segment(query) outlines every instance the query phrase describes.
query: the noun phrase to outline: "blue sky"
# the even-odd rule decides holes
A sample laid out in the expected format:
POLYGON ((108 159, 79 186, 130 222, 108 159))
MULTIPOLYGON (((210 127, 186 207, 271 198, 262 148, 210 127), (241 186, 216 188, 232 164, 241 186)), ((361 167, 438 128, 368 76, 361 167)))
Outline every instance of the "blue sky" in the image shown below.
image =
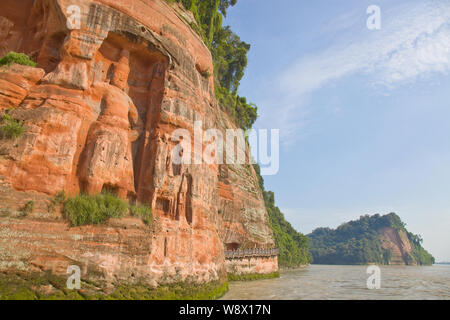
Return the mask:
POLYGON ((407 224, 409 230, 424 237, 424 245, 439 261, 450 260, 450 1, 446 0, 372 0, 368 1, 354 0, 341 1, 329 0, 308 1, 288 0, 240 0, 234 8, 230 9, 226 21, 241 38, 252 45, 246 75, 241 84, 240 93, 258 105, 260 117, 255 128, 279 128, 281 137, 280 170, 277 175, 265 177, 266 188, 275 191, 277 204, 283 211, 290 222, 301 232, 308 233, 317 227, 325 226, 334 227, 365 214, 397 212, 407 224), (369 5, 378 5, 381 9, 381 30, 369 30, 366 26, 367 15, 366 10, 369 5))

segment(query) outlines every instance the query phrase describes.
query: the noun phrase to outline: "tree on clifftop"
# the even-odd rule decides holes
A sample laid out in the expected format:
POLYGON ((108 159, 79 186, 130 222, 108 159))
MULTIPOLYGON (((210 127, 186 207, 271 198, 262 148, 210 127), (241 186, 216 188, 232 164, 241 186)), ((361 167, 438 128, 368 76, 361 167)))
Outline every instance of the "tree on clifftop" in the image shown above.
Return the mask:
POLYGON ((247 102, 246 98, 238 96, 238 89, 248 63, 247 54, 250 49, 250 45, 241 40, 228 26, 223 27, 223 18, 226 14, 228 9, 236 4, 238 0, 169 0, 169 2, 177 2, 182 3, 184 7, 192 12, 198 24, 198 28, 195 28, 202 37, 204 42, 211 50, 214 65, 215 93, 220 106, 236 119, 237 124, 244 129, 250 129, 257 118, 257 108, 252 104, 247 102))

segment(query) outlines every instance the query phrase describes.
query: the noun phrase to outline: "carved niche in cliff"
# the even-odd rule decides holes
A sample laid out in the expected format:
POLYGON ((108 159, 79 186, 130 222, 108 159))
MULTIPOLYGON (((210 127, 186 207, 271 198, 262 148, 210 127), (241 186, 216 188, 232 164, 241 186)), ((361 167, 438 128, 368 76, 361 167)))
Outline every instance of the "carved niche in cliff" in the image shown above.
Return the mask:
POLYGON ((90 88, 92 99, 97 102, 98 107, 95 111, 98 116, 95 122, 90 127, 79 168, 79 175, 84 190, 91 194, 99 193, 105 185, 112 186, 122 198, 136 199, 140 178, 141 166, 149 166, 149 159, 143 159, 144 150, 149 147, 150 142, 148 137, 156 122, 155 116, 160 106, 164 82, 164 74, 167 63, 165 57, 155 50, 151 49, 143 40, 133 34, 110 32, 95 55, 90 67, 93 84, 90 88))
POLYGON ((153 157, 148 155, 152 142, 151 137, 158 123, 159 111, 164 92, 164 82, 170 55, 161 48, 153 33, 133 18, 114 9, 97 3, 82 1, 79 5, 85 5, 82 28, 68 31, 63 14, 64 9, 47 0, 9 2, 0 4, 1 14, 0 24, 6 28, 0 34, 0 38, 5 39, 4 50, 24 51, 37 60, 39 68, 45 69, 45 76, 25 93, 17 105, 13 105, 15 117, 25 121, 32 130, 28 131, 19 144, 25 146, 15 154, 16 161, 10 165, 12 184, 16 189, 26 191, 30 190, 52 194, 65 190, 72 194, 80 192, 97 193, 106 188, 117 191, 120 196, 136 199, 139 189, 146 185, 152 185, 150 179, 141 179, 142 168, 152 166, 153 157), (8 41, 17 35, 22 40, 15 43, 8 41))

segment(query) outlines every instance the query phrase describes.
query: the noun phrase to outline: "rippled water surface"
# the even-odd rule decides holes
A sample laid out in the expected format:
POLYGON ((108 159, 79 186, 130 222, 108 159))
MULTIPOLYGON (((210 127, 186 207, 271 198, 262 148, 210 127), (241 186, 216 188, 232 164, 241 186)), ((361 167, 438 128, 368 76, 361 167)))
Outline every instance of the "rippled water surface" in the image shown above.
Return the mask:
POLYGON ((313 265, 302 269, 283 273, 279 279, 262 280, 251 282, 230 282, 230 289, 223 299, 231 300, 235 299, 254 300, 293 300, 312 299, 325 300, 329 299, 336 300, 344 299, 359 300, 369 300, 382 299, 386 300, 397 299, 405 300, 432 299, 450 299, 450 265, 437 265, 430 267, 401 267, 391 266, 381 267, 381 290, 369 290, 366 283, 369 276, 366 272, 367 266, 325 266, 313 265))

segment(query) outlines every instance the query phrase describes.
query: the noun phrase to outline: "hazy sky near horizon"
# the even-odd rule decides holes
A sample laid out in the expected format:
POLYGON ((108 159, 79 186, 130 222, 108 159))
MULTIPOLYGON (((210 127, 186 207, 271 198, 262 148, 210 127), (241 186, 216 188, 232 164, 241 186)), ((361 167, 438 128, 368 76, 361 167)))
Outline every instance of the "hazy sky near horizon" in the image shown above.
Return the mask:
POLYGON ((245 77, 241 83, 240 94, 258 105, 260 117, 255 128, 279 128, 281 137, 280 170, 277 175, 265 177, 266 188, 275 192, 277 204, 295 228, 307 234, 317 227, 334 227, 365 214, 396 212, 406 223, 409 230, 424 237, 424 246, 440 261, 450 261, 450 0, 353 0, 339 1, 327 0, 309 1, 287 0, 239 0, 237 5, 229 10, 226 21, 241 38, 252 45, 245 77), (381 7, 381 30, 370 30, 366 27, 367 9, 371 4, 381 7))

